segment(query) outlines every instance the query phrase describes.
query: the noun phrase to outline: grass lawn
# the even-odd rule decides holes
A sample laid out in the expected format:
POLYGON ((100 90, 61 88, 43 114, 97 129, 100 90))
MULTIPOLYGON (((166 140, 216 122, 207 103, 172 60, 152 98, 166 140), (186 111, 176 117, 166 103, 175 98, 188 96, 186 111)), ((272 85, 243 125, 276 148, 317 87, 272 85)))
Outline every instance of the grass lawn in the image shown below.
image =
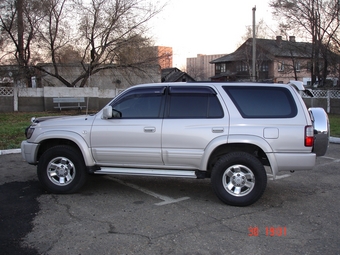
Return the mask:
POLYGON ((340 137, 340 115, 330 114, 329 113, 330 130, 330 135, 336 137, 340 137))
POLYGON ((63 112, 20 112, 4 113, 0 113, 0 150, 9 149, 13 149, 20 148, 21 141, 26 139, 24 134, 25 128, 29 126, 32 117, 50 116, 69 115, 76 115, 78 112, 70 111, 65 111, 63 112))
MULTIPOLYGON (((72 111, 65 111, 63 112, 40 112, 36 113, 32 112, 26 113, 21 112, 5 113, 0 113, 0 150, 20 148, 21 141, 26 139, 25 138, 24 132, 26 127, 30 125, 30 120, 33 116, 36 117, 57 115, 75 115, 79 113, 72 111)), ((330 114, 329 117, 330 122, 331 136, 340 137, 340 115, 336 115, 330 114)))

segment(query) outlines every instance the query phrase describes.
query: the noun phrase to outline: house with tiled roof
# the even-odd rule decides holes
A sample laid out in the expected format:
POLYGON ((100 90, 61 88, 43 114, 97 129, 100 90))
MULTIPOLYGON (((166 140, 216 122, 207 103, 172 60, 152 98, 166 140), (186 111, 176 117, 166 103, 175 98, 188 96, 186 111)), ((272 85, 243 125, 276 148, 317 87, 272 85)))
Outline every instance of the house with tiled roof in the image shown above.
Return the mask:
POLYGON ((196 80, 193 78, 185 72, 182 71, 177 68, 166 68, 161 70, 161 81, 164 82, 191 82, 196 80))
MULTIPOLYGON (((310 78, 312 65, 311 57, 313 44, 304 42, 297 42, 294 36, 290 36, 288 40, 283 40, 281 36, 277 36, 275 40, 267 39, 256 39, 256 71, 255 75, 257 81, 267 81, 283 83, 287 83, 291 80, 298 80, 302 81, 305 77, 310 78)), ((249 38, 234 52, 209 62, 215 65, 215 75, 209 78, 213 81, 243 81, 250 80, 252 75, 252 38, 249 38)), ((326 72, 331 75, 331 70, 326 72)), ((322 59, 321 53, 318 59, 322 59)), ((319 65, 324 62, 320 60, 319 65)), ((327 68, 327 70, 330 68, 330 64, 327 68)), ((324 67, 320 66, 320 70, 324 67)))

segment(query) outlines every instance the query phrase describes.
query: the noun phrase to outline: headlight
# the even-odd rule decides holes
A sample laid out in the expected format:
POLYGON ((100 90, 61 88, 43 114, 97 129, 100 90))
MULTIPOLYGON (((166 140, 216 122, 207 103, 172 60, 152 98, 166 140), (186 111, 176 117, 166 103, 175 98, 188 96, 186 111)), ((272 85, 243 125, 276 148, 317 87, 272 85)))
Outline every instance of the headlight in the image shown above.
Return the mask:
POLYGON ((33 128, 30 126, 26 128, 25 131, 25 135, 27 139, 30 139, 34 131, 34 128, 33 128))

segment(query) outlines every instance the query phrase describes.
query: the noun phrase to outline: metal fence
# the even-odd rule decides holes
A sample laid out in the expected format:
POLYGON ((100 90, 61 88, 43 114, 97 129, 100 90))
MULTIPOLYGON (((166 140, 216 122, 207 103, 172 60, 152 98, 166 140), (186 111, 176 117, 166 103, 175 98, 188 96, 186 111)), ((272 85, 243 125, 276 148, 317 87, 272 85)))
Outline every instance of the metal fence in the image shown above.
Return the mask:
POLYGON ((75 88, 57 87, 31 88, 21 87, 0 87, 0 112, 23 111, 43 111, 54 110, 53 98, 62 97, 82 97, 86 99, 87 105, 90 101, 89 107, 93 110, 98 110, 110 100, 120 93, 123 89, 114 88, 110 89, 103 89, 96 87, 75 88))
POLYGON ((5 96, 3 97, 7 96, 5 97, 10 96, 14 96, 14 88, 8 87, 0 87, 0 96, 5 96))
MULTIPOLYGON (((335 98, 340 99, 340 90, 310 90, 310 91, 314 97, 315 98, 335 98)), ((311 97, 304 92, 303 91, 302 96, 304 98, 309 98, 311 97)))
POLYGON ((324 108, 327 112, 327 113, 331 113, 331 107, 332 109, 332 113, 340 114, 339 103, 338 99, 340 99, 340 90, 310 90, 310 93, 314 96, 312 97, 304 92, 300 93, 306 104, 309 100, 309 106, 314 107, 314 104, 317 104, 319 108, 320 106, 324 108), (320 103, 322 104, 316 102, 317 100, 322 101, 322 99, 324 103, 320 103))

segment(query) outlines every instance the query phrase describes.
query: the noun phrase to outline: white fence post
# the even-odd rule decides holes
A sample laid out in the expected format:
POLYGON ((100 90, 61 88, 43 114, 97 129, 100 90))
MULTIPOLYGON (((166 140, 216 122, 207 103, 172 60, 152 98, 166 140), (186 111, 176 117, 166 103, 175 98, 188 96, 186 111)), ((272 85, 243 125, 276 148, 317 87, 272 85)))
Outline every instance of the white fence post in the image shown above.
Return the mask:
POLYGON ((18 87, 14 87, 13 90, 13 97, 14 101, 13 99, 14 105, 14 111, 17 112, 18 110, 18 87))
POLYGON ((327 90, 327 113, 330 113, 330 94, 331 96, 330 90, 327 90))

